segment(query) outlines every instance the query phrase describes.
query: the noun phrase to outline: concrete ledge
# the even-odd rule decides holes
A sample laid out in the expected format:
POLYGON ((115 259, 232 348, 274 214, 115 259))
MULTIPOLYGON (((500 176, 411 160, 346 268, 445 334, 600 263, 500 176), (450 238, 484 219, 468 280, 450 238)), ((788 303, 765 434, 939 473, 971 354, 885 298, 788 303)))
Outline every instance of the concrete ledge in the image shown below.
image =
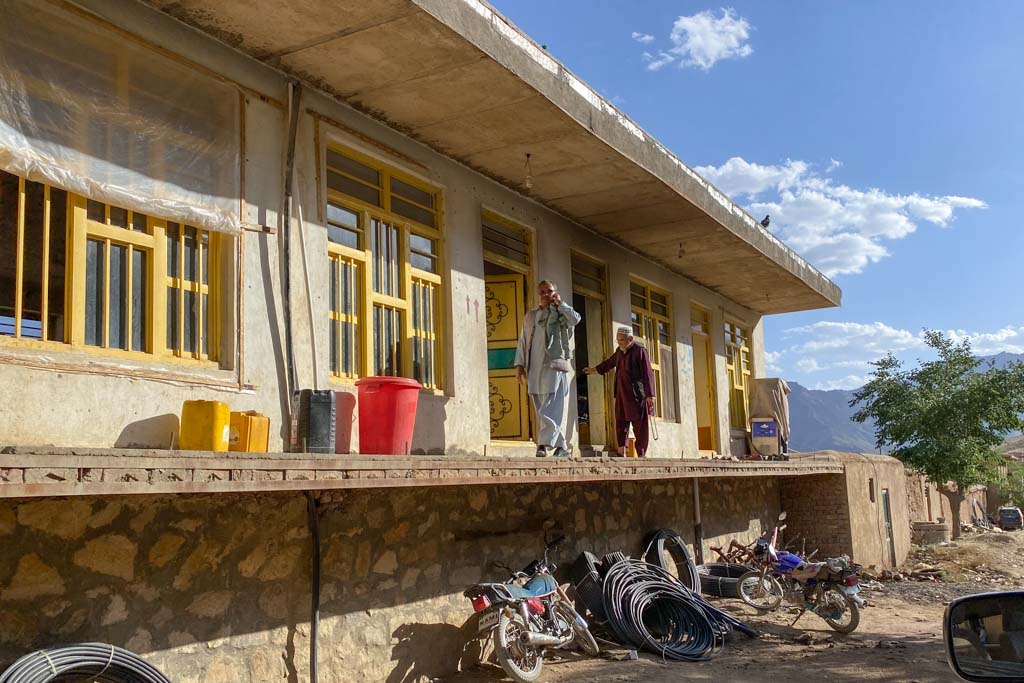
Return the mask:
POLYGON ((724 477, 792 476, 843 473, 843 464, 830 456, 818 456, 790 462, 742 462, 689 459, 655 459, 591 458, 560 460, 531 458, 406 456, 332 456, 274 453, 265 455, 145 450, 5 447, 0 452, 0 499, 56 496, 279 491, 482 485, 521 483, 566 483, 724 477))

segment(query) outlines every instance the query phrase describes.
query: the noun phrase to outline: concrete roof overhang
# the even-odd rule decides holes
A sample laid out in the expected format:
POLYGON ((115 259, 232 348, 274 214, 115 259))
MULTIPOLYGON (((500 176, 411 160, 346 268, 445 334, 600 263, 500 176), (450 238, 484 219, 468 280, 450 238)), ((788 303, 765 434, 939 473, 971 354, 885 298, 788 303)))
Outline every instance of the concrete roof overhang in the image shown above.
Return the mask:
POLYGON ((480 0, 144 0, 151 5, 276 68, 292 74, 445 154, 649 259, 763 315, 840 305, 840 289, 542 49, 502 16, 480 0), (532 188, 524 187, 526 153, 531 154, 532 188))

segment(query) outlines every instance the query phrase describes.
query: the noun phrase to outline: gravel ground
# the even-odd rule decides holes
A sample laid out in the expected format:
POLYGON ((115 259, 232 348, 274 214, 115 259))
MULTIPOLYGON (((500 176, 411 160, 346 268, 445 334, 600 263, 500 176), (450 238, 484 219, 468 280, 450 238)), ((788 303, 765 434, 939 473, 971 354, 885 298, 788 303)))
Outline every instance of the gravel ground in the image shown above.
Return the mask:
MULTIPOLYGON (((615 661, 587 658, 567 653, 554 661, 546 662, 540 683, 677 683, 682 680, 739 683, 763 683, 767 680, 785 681, 811 678, 828 683, 851 683, 868 680, 896 683, 943 683, 956 680, 946 664, 941 636, 943 605, 913 605, 894 597, 877 597, 875 605, 864 610, 858 630, 847 636, 836 634, 818 617, 806 613, 792 626, 793 616, 786 609, 767 615, 758 615, 737 600, 716 599, 715 604, 734 613, 756 627, 762 634, 756 639, 734 634, 719 655, 710 661, 695 663, 666 662, 643 653, 638 661, 615 661)), ((497 683, 509 680, 498 666, 486 665, 444 680, 444 683, 497 683)))
POLYGON ((871 601, 884 597, 898 600, 917 605, 944 605, 956 598, 974 594, 990 592, 996 590, 1005 590, 1005 587, 997 588, 988 583, 976 582, 962 582, 956 583, 903 581, 901 582, 887 582, 876 588, 864 590, 865 596, 871 601))

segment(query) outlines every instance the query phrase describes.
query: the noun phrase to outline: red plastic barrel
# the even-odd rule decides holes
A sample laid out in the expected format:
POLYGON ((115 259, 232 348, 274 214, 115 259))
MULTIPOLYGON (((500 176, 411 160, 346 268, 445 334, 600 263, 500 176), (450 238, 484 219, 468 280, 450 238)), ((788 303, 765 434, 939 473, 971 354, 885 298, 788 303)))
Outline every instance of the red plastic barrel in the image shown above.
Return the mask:
POLYGON ((409 455, 415 423, 418 398, 422 386, 414 380, 394 377, 368 377, 357 381, 360 449, 360 454, 374 454, 409 455))

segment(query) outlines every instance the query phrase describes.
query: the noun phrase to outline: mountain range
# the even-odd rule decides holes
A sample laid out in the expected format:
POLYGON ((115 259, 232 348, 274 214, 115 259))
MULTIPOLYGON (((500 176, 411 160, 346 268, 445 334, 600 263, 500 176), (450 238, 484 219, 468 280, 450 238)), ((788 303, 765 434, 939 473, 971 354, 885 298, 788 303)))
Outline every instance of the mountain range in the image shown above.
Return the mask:
MULTIPOLYGON (((795 382, 788 382, 791 389, 789 400, 791 430, 790 451, 805 452, 824 450, 834 450, 848 452, 876 452, 873 422, 857 423, 851 419, 855 411, 849 404, 857 390, 817 390, 809 389, 795 382)), ((993 356, 981 357, 981 361, 992 361, 996 367, 1004 367, 1013 361, 1024 361, 1024 354, 1013 354, 1004 352, 993 356)))

